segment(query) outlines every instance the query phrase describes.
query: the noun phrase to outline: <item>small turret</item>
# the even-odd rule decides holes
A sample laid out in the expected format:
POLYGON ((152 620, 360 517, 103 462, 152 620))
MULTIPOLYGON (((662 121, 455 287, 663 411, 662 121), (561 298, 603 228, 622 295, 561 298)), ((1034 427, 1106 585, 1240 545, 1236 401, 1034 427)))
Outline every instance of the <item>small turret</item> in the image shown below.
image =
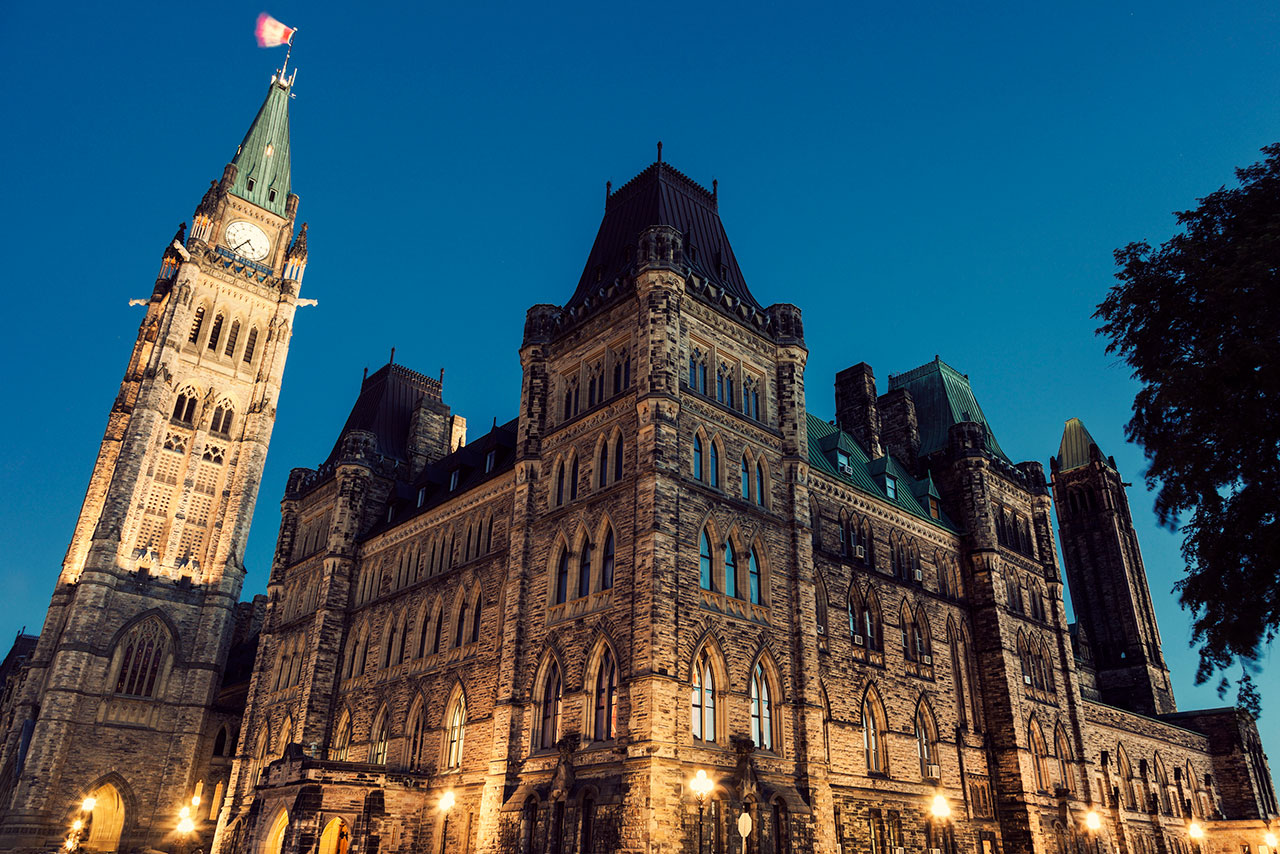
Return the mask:
POLYGON ((284 278, 295 282, 300 285, 302 281, 305 270, 307 258, 307 241, 308 223, 303 223, 296 237, 287 252, 284 278))

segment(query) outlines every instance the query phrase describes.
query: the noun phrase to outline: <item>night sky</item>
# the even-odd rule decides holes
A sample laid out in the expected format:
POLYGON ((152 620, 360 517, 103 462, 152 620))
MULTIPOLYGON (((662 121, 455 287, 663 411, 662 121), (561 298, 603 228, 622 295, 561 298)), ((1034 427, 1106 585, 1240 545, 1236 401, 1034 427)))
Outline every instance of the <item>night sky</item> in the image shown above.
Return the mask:
MULTIPOLYGON (((1080 3, 1064 13, 1042 4, 842 4, 775 7, 758 4, 426 4, 379 10, 329 1, 280 3, 267 11, 297 28, 292 179, 309 232, 310 262, 302 293, 320 306, 300 309, 249 553, 245 596, 264 591, 287 470, 323 461, 358 389, 362 370, 395 360, 432 376, 445 368, 444 398, 477 435, 518 413, 523 312, 534 303, 563 303, 573 291, 602 214, 606 179, 618 186, 652 162, 660 139, 668 162, 706 186, 718 178, 721 214, 748 283, 760 303, 795 302, 806 315, 808 409, 832 418, 834 373, 865 360, 880 382, 939 356, 968 375, 991 425, 1011 458, 1049 461, 1067 418, 1078 415, 1126 478, 1180 708, 1224 706, 1210 686, 1194 687, 1189 617, 1170 590, 1182 571, 1178 535, 1156 527, 1141 452, 1123 440, 1136 383, 1094 334, 1093 310, 1113 281, 1112 250, 1134 240, 1165 241, 1174 231, 1173 211, 1192 207, 1280 137, 1280 9, 1273 3, 1080 3)), ((127 301, 149 296, 163 248, 234 153, 285 53, 253 43, 257 4, 0 5, 3 292, 0 344, 8 418, 0 419, 0 579, 6 592, 0 641, 40 626, 143 310, 127 301)), ((1280 682, 1262 669, 1263 732, 1272 760, 1280 760, 1280 682)))

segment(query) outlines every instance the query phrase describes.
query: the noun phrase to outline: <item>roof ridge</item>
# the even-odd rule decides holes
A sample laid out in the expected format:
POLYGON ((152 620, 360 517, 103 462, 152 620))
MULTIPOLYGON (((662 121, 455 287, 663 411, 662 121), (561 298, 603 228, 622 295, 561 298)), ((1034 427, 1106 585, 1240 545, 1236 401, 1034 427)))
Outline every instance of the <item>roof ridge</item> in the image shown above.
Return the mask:
POLYGON ((678 180, 671 182, 683 185, 683 189, 702 196, 701 200, 714 210, 718 207, 716 195, 679 170, 664 161, 655 161, 608 196, 606 200, 606 212, 614 205, 627 200, 643 185, 653 172, 660 182, 667 175, 678 180))
POLYGON ((898 374, 889 374, 889 386, 891 390, 902 384, 908 383, 935 371, 941 373, 945 371, 950 373, 956 378, 968 382, 968 376, 939 358, 936 354, 934 359, 920 366, 898 374))

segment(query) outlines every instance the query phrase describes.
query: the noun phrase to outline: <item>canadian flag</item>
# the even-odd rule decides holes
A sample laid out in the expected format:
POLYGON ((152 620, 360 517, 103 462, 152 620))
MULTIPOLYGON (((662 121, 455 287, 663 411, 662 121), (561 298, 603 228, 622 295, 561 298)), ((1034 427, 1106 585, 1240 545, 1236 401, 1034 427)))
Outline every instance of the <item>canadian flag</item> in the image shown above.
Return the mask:
POLYGON ((295 31, 294 28, 288 27, 264 12, 257 18, 255 33, 259 47, 274 47, 289 43, 295 31))

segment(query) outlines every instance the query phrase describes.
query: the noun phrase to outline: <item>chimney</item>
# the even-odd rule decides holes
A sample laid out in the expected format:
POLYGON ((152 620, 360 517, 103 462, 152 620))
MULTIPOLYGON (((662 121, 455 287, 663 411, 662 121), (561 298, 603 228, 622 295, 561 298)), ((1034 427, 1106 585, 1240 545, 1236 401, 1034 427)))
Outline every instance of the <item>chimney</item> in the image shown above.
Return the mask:
POLYGON ((835 381, 836 418, 838 426, 852 435, 863 447, 872 459, 880 457, 883 453, 880 447, 880 420, 877 408, 876 381, 871 367, 864 361, 838 372, 835 381))
POLYGON ((920 438, 915 406, 910 393, 904 387, 891 391, 880 397, 877 402, 881 419, 882 439, 886 452, 892 454, 915 475, 919 474, 918 457, 920 438))

